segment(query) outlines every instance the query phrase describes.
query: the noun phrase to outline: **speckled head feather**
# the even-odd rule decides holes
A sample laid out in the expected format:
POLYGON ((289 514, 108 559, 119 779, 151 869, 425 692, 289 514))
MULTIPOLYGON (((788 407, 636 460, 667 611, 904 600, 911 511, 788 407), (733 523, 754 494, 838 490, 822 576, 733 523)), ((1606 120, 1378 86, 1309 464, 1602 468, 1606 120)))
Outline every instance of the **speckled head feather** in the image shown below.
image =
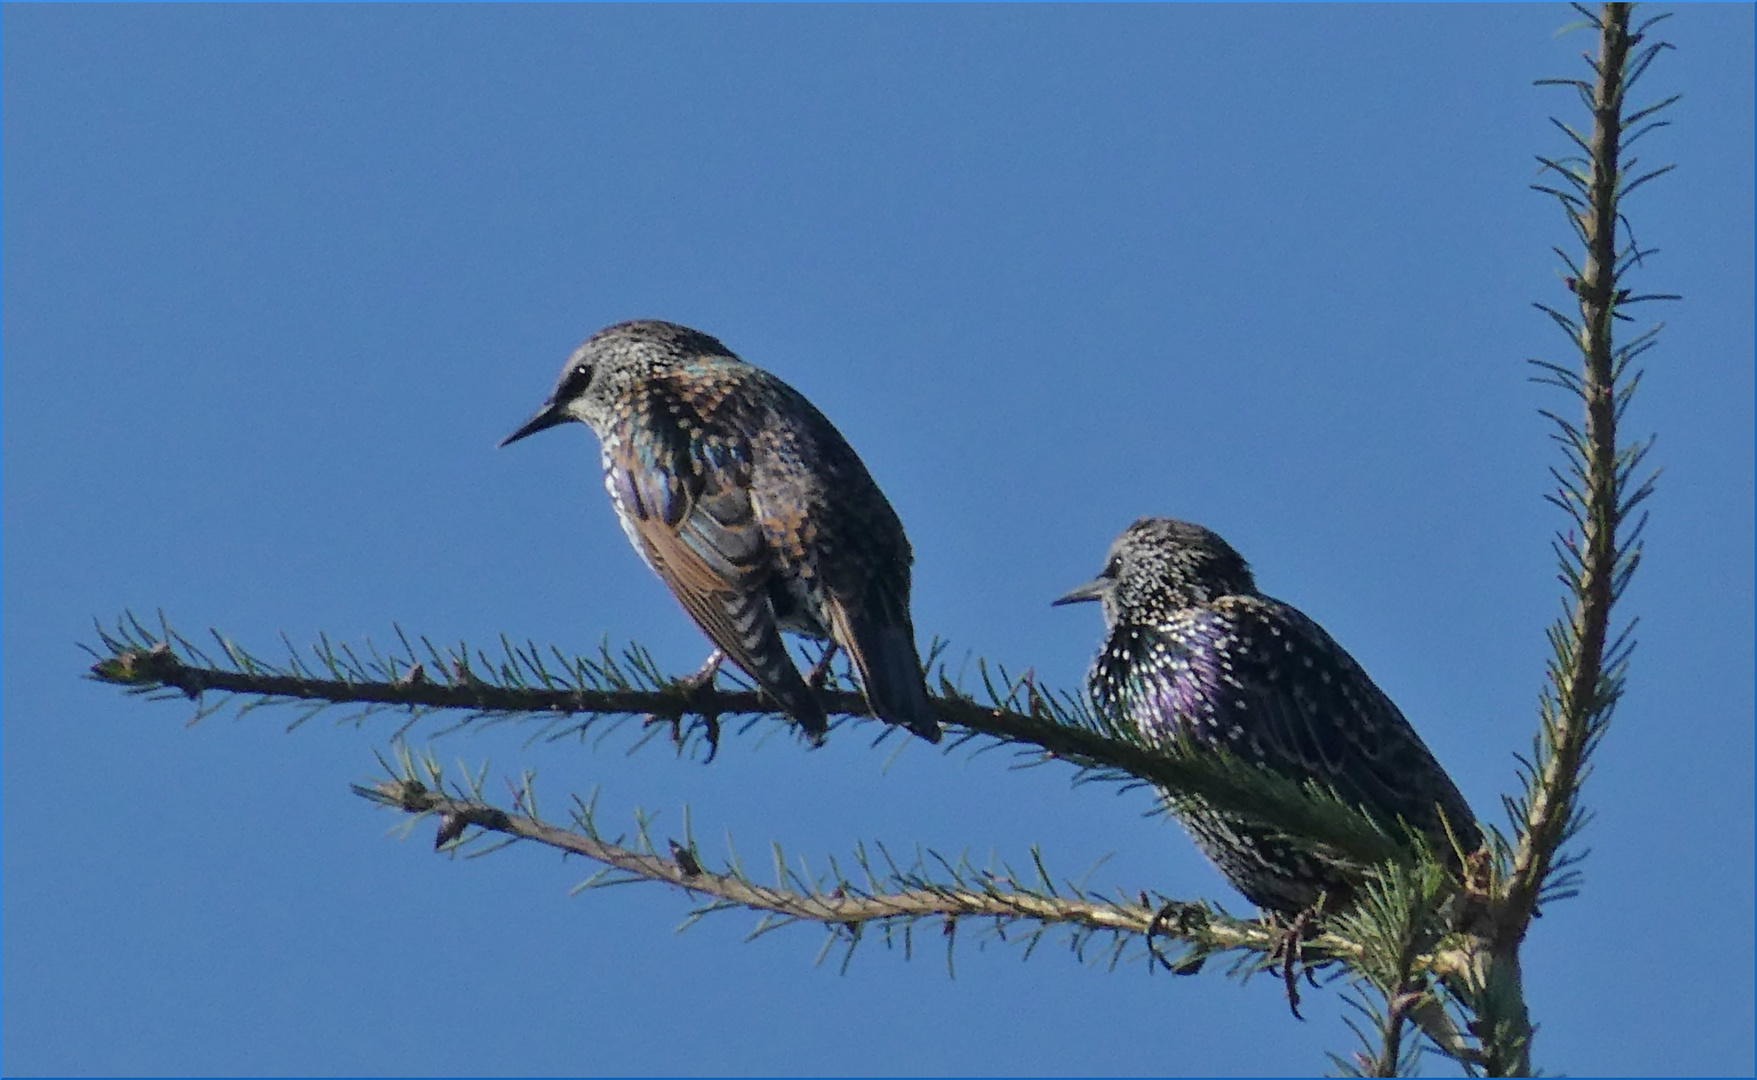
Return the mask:
POLYGON ((501 445, 569 421, 584 422, 599 436, 606 488, 627 538, 724 656, 745 671, 815 738, 827 731, 827 717, 782 644, 781 630, 827 640, 848 653, 875 715, 937 742, 941 730, 930 706, 909 615, 912 552, 900 521, 858 457, 828 419, 786 382, 741 360, 713 336, 675 324, 650 320, 619 323, 593 335, 570 355, 546 404, 501 445))
POLYGON ((1123 611, 1139 615, 1187 608, 1229 595, 1257 595, 1256 585, 1248 564, 1221 536, 1199 525, 1166 518, 1140 518, 1112 542, 1101 576, 1058 599, 1057 604, 1096 599, 1103 603, 1107 627, 1113 627, 1123 611))
POLYGON ((676 324, 653 320, 632 320, 609 326, 588 338, 570 354, 546 403, 526 423, 499 444, 503 447, 552 426, 573 420, 585 423, 600 435, 617 419, 618 403, 656 373, 676 369, 688 363, 716 360, 742 364, 724 344, 710 335, 676 324))
MULTIPOLYGON (((1402 714, 1346 651, 1303 612, 1259 592, 1245 560, 1219 536, 1201 526, 1167 519, 1142 519, 1113 542, 1102 575, 1056 602, 1103 601, 1107 638, 1088 674, 1087 689, 1097 710, 1128 720, 1149 739, 1184 737, 1197 746, 1214 747, 1294 780, 1320 779, 1391 827, 1400 819, 1427 834, 1439 853, 1452 851, 1447 829, 1469 850, 1480 844, 1480 833, 1466 801, 1402 714)), ((1167 792, 1168 804, 1227 878, 1256 905, 1294 915, 1323 895, 1334 905, 1349 898, 1354 883, 1268 830, 1196 800, 1167 792)))

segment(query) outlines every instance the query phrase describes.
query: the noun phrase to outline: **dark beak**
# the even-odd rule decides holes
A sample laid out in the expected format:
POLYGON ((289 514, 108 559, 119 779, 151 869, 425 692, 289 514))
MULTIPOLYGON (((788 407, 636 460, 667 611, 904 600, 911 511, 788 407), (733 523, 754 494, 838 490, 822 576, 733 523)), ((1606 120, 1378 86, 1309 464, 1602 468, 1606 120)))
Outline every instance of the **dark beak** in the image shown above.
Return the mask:
POLYGON ((1114 579, 1106 577, 1100 577, 1079 586, 1052 602, 1052 607, 1075 603, 1101 600, 1115 585, 1114 579))
POLYGON ((500 442, 498 446, 503 447, 539 432, 566 422, 572 418, 553 402, 549 402, 531 417, 519 428, 500 442))

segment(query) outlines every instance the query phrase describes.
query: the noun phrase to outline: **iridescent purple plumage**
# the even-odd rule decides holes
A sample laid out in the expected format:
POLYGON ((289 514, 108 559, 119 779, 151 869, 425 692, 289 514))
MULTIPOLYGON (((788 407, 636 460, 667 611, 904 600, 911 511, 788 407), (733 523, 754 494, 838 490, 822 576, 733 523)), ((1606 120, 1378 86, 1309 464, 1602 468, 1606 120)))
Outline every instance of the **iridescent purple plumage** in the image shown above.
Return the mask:
MULTIPOLYGON (((1443 854, 1455 837, 1468 852, 1481 842, 1470 807, 1398 709, 1339 644, 1300 611, 1258 592, 1246 561, 1219 536, 1199 526, 1167 519, 1142 519, 1113 543, 1103 575, 1059 601, 1102 600, 1109 633, 1088 675, 1088 692, 1099 711, 1129 719, 1148 739, 1186 738, 1299 781, 1317 778, 1391 827, 1400 819, 1427 835, 1443 854)), ((1333 901, 1347 898, 1351 884, 1335 870, 1268 830, 1195 799, 1168 794, 1171 808, 1229 880, 1257 906, 1286 914, 1298 914, 1324 893, 1333 901)))

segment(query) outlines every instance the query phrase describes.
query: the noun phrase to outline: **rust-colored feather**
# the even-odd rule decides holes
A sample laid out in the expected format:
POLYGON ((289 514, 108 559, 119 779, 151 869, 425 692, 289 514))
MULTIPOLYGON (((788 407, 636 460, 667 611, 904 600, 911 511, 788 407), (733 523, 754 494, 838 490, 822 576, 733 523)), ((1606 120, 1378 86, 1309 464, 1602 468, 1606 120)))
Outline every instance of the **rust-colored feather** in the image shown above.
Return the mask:
POLYGON ((827 731, 827 718, 787 653, 765 588, 772 571, 768 548, 750 499, 747 469, 740 467, 737 455, 721 455, 717 465, 703 455, 622 453, 612 463, 612 490, 639 492, 639 498, 625 501, 626 520, 642 554, 708 638, 816 737, 827 731))

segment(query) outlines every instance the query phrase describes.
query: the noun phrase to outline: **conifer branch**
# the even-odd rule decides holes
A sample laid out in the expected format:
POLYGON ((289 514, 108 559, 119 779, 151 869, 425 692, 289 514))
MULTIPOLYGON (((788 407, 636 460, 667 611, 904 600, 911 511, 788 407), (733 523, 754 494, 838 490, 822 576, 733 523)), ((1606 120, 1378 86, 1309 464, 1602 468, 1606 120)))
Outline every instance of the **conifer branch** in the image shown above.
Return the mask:
POLYGON ((793 924, 817 924, 829 932, 819 960, 840 942, 844 968, 859 945, 872 936, 910 952, 918 924, 928 920, 951 956, 962 925, 975 921, 982 938, 1022 945, 1029 956, 1051 931, 1062 930, 1075 956, 1086 960, 1094 937, 1107 937, 1109 966, 1136 958, 1178 974, 1194 974, 1214 955, 1238 954, 1230 973, 1242 977, 1285 966, 1288 975, 1338 962, 1385 992, 1388 1058, 1341 1063, 1346 1071, 1366 1063, 1372 1075, 1393 1075, 1412 1066, 1418 1046, 1400 1042, 1405 1025, 1415 1023, 1440 1053, 1469 1066, 1481 1056, 1444 1011, 1447 999, 1429 977, 1445 979, 1455 952, 1444 909, 1456 892, 1449 871, 1424 849, 1413 866, 1388 863, 1368 873, 1362 908, 1325 924, 1299 942, 1297 962, 1287 959, 1290 931, 1277 922, 1233 918, 1202 901, 1184 901, 1145 893, 1108 899, 1051 875, 1034 849, 1029 872, 983 870, 927 852, 904 868, 880 845, 876 859, 863 845, 854 851, 851 875, 833 858, 824 874, 795 869, 777 846, 775 885, 757 884, 733 854, 720 869, 709 868, 692 835, 687 809, 681 838, 656 839, 652 818, 637 812, 638 831, 633 843, 607 837, 598 826, 594 801, 576 800, 570 828, 541 818, 530 773, 514 788, 511 808, 492 805, 484 796, 486 770, 449 782, 437 760, 402 748, 388 779, 353 790, 374 803, 411 815, 407 827, 437 817, 436 848, 462 851, 490 834, 507 838, 480 854, 523 840, 596 861, 603 867, 575 891, 646 881, 681 888, 700 903, 686 916, 685 927, 708 915, 741 910, 762 916, 751 937, 793 924))
MULTIPOLYGON (((438 815, 449 830, 468 826, 538 843, 584 857, 644 880, 669 884, 739 907, 798 920, 841 926, 900 918, 981 916, 1073 924, 1093 929, 1144 935, 1159 910, 1153 907, 1057 898, 1005 891, 946 888, 857 895, 823 893, 760 885, 734 874, 715 873, 702 867, 687 847, 669 857, 641 852, 484 803, 450 797, 412 781, 388 781, 372 786, 355 786, 356 794, 409 813, 438 815)), ((1212 929, 1199 940, 1215 947, 1271 948, 1273 943, 1260 926, 1232 919, 1217 923, 1204 915, 1204 924, 1212 929)), ((1160 935, 1194 940, 1175 916, 1160 935)), ((1199 909, 1201 905, 1178 905, 1175 915, 1199 909)))
POLYGON ((1344 1074, 1363 1076, 1413 1075, 1420 1045, 1404 1037, 1410 1024, 1427 1036, 1436 1051, 1459 1062, 1468 1072, 1484 1059, 1481 1049, 1469 1043, 1447 1009, 1459 1001, 1449 988, 1453 958, 1462 943, 1449 908, 1456 903, 1457 889, 1444 865, 1430 856, 1411 866, 1384 864, 1364 876, 1354 905, 1336 916, 1329 925, 1336 934, 1361 945, 1361 955, 1349 964, 1356 994, 1344 1000, 1369 1021, 1370 1033, 1349 1020, 1364 1049, 1349 1059, 1331 1058, 1344 1074))
POLYGON ((1599 37, 1597 56, 1586 56, 1594 78, 1540 81, 1573 88, 1593 116, 1589 135, 1556 121, 1577 155, 1538 161, 1552 182, 1532 186, 1558 200, 1584 253, 1578 258, 1558 249, 1577 311, 1536 304, 1566 334, 1581 357, 1578 370, 1537 359, 1535 380, 1561 389, 1581 402, 1578 422, 1544 409, 1564 459, 1548 499, 1567 515, 1569 525, 1552 543, 1565 591, 1563 616, 1547 631, 1552 650, 1532 757, 1521 762, 1522 796, 1507 800, 1515 836, 1478 882, 1473 945, 1464 949, 1452 984, 1471 1013, 1488 1075, 1530 1075, 1532 1028, 1524 1001, 1519 947, 1540 904, 1574 895, 1582 854, 1563 851, 1588 820, 1579 796, 1592 752, 1604 735, 1624 685, 1633 642, 1631 623, 1613 634, 1612 612, 1640 562, 1645 517, 1635 513, 1654 490, 1654 477, 1643 470, 1651 439, 1619 446, 1617 431, 1641 378, 1632 362, 1655 343, 1657 324, 1618 346, 1614 330, 1629 305, 1672 295, 1633 295, 1624 280, 1651 253, 1633 238, 1621 200, 1669 167, 1637 174, 1626 147, 1665 122, 1654 118, 1678 99, 1674 95, 1646 108, 1629 109, 1628 91, 1669 44, 1643 41, 1662 14, 1631 30, 1632 3, 1607 3, 1597 12, 1575 4, 1599 37))
MULTIPOLYGON (((814 881, 789 868, 777 852, 777 885, 757 884, 734 859, 720 870, 709 870, 686 825, 682 840, 668 839, 668 854, 661 854, 644 817, 634 846, 606 837, 597 826, 594 804, 577 799, 571 829, 540 819, 529 773, 515 790, 512 810, 490 804, 482 795, 484 776, 473 776, 462 785, 448 782, 434 758, 417 759, 404 748, 390 778, 372 785, 353 785, 356 795, 419 818, 437 817, 436 848, 459 848, 476 838, 469 830, 533 842, 598 862, 604 866, 582 889, 642 881, 673 885, 708 901, 689 915, 690 924, 709 913, 741 909, 765 915, 756 933, 793 923, 818 923, 854 946, 868 924, 882 924, 886 931, 904 929, 923 919, 938 919, 947 937, 960 919, 985 920, 1004 938, 1007 925, 1036 924, 1022 939, 1033 945, 1045 930, 1060 926, 1071 931, 1078 946, 1095 933, 1108 933, 1118 941, 1112 962, 1121 956, 1120 943, 1151 936, 1157 941, 1142 954, 1178 971, 1193 971, 1209 956, 1234 950, 1268 957, 1281 945, 1282 933, 1261 921, 1232 918, 1204 903, 1155 898, 1104 900, 1069 882, 1056 883, 1033 852, 1033 873, 981 871, 931 854, 904 870, 880 847, 877 861, 862 847, 853 856, 858 878, 844 874, 833 859, 828 875, 814 881), (1171 941, 1185 946, 1176 963, 1164 960, 1163 951, 1171 941)), ((1325 933, 1305 944, 1310 963, 1357 957, 1361 947, 1344 937, 1325 933)))
MULTIPOLYGON (((939 662, 933 705, 949 731, 943 750, 1012 748, 1025 766, 1061 760, 1076 768, 1076 778, 1152 787, 1164 801, 1194 798, 1298 841, 1303 853, 1348 866, 1362 884, 1348 909, 1326 913, 1316 935, 1302 942, 1270 923, 1232 919, 1205 903, 1139 895, 1114 900, 1059 886, 1037 862, 1036 875, 994 874, 929 854, 906 868, 857 850, 858 882, 831 861, 827 877, 793 871, 778 854, 775 885, 756 884, 733 860, 710 870, 687 832, 656 847, 645 818, 632 844, 599 833, 590 804, 577 802, 568 827, 543 819, 528 778, 504 809, 483 797, 481 775, 449 786, 435 762, 404 757, 387 779, 354 791, 415 820, 438 819, 437 846, 455 852, 491 836, 499 846, 527 841, 593 860, 604 868, 583 887, 648 881, 678 887, 700 902, 688 920, 731 909, 759 913, 758 933, 793 923, 819 924, 852 952, 868 929, 909 949, 916 924, 937 922, 950 957, 959 926, 973 919, 1004 940, 1011 926, 1031 950, 1050 929, 1067 934, 1078 954, 1094 936, 1109 935, 1114 965, 1133 942, 1159 967, 1192 972, 1211 954, 1237 952, 1244 974, 1282 964, 1292 993, 1295 956, 1347 965, 1366 1026, 1353 1024, 1365 1051, 1337 1063, 1345 1072, 1395 1076, 1416 1064, 1410 1024, 1469 1074, 1530 1075, 1533 1028, 1524 1001, 1519 947, 1540 905, 1574 895, 1582 853, 1566 849, 1586 823, 1580 788, 1626 681, 1634 623, 1616 627, 1612 613, 1640 563, 1651 439, 1619 445, 1617 433, 1642 377, 1634 362, 1656 343, 1657 324, 1618 344, 1615 331, 1634 304, 1677 297, 1631 290, 1625 280, 1653 251, 1634 240, 1622 200, 1672 168, 1639 169, 1628 148, 1658 128, 1676 96, 1631 109, 1627 94, 1669 44, 1645 40, 1660 15, 1631 30, 1632 4, 1606 3, 1598 13, 1576 4, 1600 39, 1590 78, 1542 80, 1574 89, 1593 116, 1589 131, 1555 121, 1567 154, 1540 158, 1542 181, 1532 187, 1560 201, 1581 251, 1558 249, 1573 310, 1538 304, 1581 355, 1578 368, 1534 359, 1535 378, 1579 400, 1579 414, 1542 410, 1564 455, 1548 498, 1568 519, 1553 543, 1565 592, 1563 615, 1547 630, 1552 649, 1532 754, 1521 762, 1522 794, 1507 800, 1513 839, 1491 833, 1489 850, 1463 856, 1464 880, 1399 823, 1380 821, 1325 788, 1276 776, 1227 756, 1145 736, 1124 718, 1095 715, 1081 699, 978 661, 973 691, 939 662), (1182 951, 1170 961, 1159 950, 1176 942, 1182 951)), ((679 753, 714 755, 723 731, 780 730, 788 721, 765 696, 728 670, 731 685, 696 685, 665 673, 639 645, 587 659, 502 638, 500 654, 406 637, 391 655, 328 641, 269 664, 215 632, 215 657, 163 624, 154 632, 127 614, 112 631, 100 626, 90 677, 134 693, 196 701, 196 720, 232 702, 244 713, 269 704, 298 708, 292 727, 333 706, 354 706, 358 719, 387 710, 402 717, 397 740, 425 716, 447 714, 450 724, 529 722, 547 740, 603 732, 639 720, 639 745, 668 730, 679 753)), ((850 678, 832 673, 819 696, 840 730, 875 723, 850 678)), ((876 742, 895 735, 880 723, 876 742)))
POLYGON ((1627 628, 1612 637, 1612 611, 1640 561, 1643 524, 1633 513, 1653 491, 1652 477, 1637 477, 1651 441, 1619 445, 1617 428, 1641 376, 1630 363, 1653 343, 1657 325, 1620 348, 1614 341, 1614 323, 1629 319, 1619 309, 1640 300, 1668 297, 1632 297, 1622 279, 1652 251, 1619 239, 1623 197, 1665 169, 1631 178, 1623 154, 1624 139, 1637 137, 1662 122, 1650 120, 1677 98, 1625 114, 1627 90, 1668 45, 1660 41, 1642 45, 1646 32, 1662 15, 1631 31, 1632 4, 1610 3, 1597 14, 1581 8, 1600 35, 1594 80, 1545 80, 1576 87, 1594 118, 1589 139, 1570 134, 1586 157, 1570 165, 1539 159, 1566 182, 1565 188, 1537 187, 1559 199, 1585 252, 1579 271, 1564 279, 1578 301, 1578 318, 1538 304, 1567 333, 1583 359, 1579 372, 1537 360, 1539 380, 1563 388, 1581 401, 1584 415, 1580 425, 1548 412, 1567 462, 1549 499, 1568 514, 1571 525, 1555 542, 1568 610, 1548 633, 1554 650, 1541 710, 1542 721, 1524 797, 1514 803, 1518 842, 1511 856, 1498 932, 1509 946, 1522 937, 1539 902, 1571 892, 1573 878, 1554 876, 1574 863, 1560 849, 1585 823, 1577 802, 1588 759, 1604 733, 1623 687, 1633 641, 1627 628))
MULTIPOLYGON (((696 686, 661 671, 644 649, 632 645, 616 657, 605 647, 594 660, 503 640, 499 657, 462 645, 444 650, 420 637, 425 657, 399 629, 400 652, 387 656, 368 643, 361 652, 322 637, 306 659, 290 647, 288 661, 273 665, 213 631, 221 656, 213 657, 163 622, 156 632, 126 614, 113 630, 102 628, 89 677, 138 693, 178 695, 197 702, 197 720, 239 697, 245 712, 268 705, 305 704, 294 726, 332 705, 361 705, 361 717, 389 709, 409 714, 397 736, 428 714, 445 711, 465 714, 456 723, 536 720, 551 740, 635 716, 663 723, 682 749, 705 741, 710 758, 729 720, 743 733, 762 721, 785 722, 772 701, 755 689, 696 686)), ((1377 821, 1314 782, 1303 784, 1266 772, 1232 757, 1148 739, 1119 719, 1098 717, 1071 695, 1042 690, 1029 674, 1016 679, 978 662, 983 700, 959 688, 941 665, 933 707, 952 732, 945 748, 1004 744, 1021 752, 1026 766, 1061 760, 1077 768, 1080 780, 1103 780, 1194 796, 1312 843, 1317 857, 1361 867, 1410 855, 1397 824, 1377 821)), ((872 722, 863 697, 833 677, 818 696, 839 726, 872 722)))

